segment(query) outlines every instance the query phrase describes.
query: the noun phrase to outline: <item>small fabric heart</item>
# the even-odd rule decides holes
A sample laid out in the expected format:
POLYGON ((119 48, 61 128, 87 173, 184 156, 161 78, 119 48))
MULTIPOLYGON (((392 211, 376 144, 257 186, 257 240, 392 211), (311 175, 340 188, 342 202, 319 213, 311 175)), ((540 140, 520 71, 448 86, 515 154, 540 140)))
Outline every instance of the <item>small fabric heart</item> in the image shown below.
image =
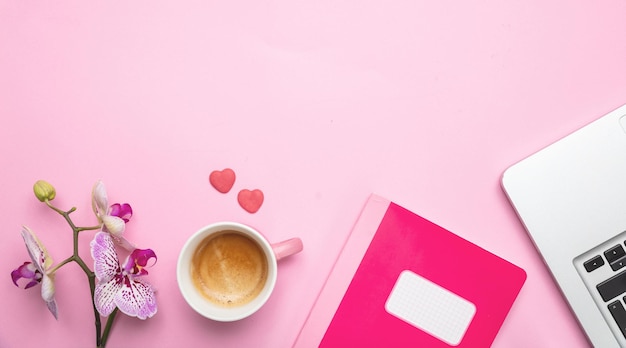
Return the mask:
POLYGON ((250 213, 254 213, 258 211, 262 204, 264 199, 264 196, 262 191, 258 189, 255 189, 251 191, 246 189, 242 189, 239 193, 237 198, 239 203, 242 208, 250 213))
POLYGON ((217 170, 210 173, 209 180, 210 184, 218 191, 222 193, 226 193, 230 191, 234 184, 236 176, 233 170, 229 168, 219 171, 217 170))

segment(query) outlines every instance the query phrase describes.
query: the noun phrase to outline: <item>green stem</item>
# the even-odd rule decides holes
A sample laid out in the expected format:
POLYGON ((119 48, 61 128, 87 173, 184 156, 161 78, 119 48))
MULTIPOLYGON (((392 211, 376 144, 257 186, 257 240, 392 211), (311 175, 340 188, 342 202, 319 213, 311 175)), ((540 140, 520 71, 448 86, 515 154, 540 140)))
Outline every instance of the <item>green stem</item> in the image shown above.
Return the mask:
POLYGON ((95 274, 92 272, 88 277, 90 287, 90 291, 91 295, 95 321, 96 337, 96 347, 105 347, 102 345, 101 326, 101 321, 99 313, 95 305, 95 301, 93 301, 94 297, 95 287, 95 274))
POLYGON ((102 226, 100 225, 95 225, 97 226, 81 227, 77 227, 77 231, 79 232, 87 230, 98 230, 102 228, 102 226))
POLYGON ((102 334, 101 321, 100 315, 96 307, 94 299, 95 291, 95 273, 91 270, 80 256, 78 248, 78 238, 79 232, 87 230, 95 230, 100 229, 100 226, 83 227, 79 227, 74 224, 69 215, 77 209, 74 207, 67 211, 64 211, 56 207, 46 200, 45 203, 53 210, 62 215, 73 231, 73 255, 62 261, 61 263, 54 267, 52 271, 56 271, 62 266, 72 261, 77 263, 87 276, 89 282, 91 299, 94 313, 96 334, 96 347, 100 348, 104 348, 110 331, 113 320, 117 311, 117 309, 110 315, 105 328, 104 335, 102 334))
POLYGON ((66 216, 64 215, 68 215, 72 212, 76 210, 76 208, 74 207, 70 209, 70 210, 66 212, 56 207, 48 200, 45 201, 45 202, 47 206, 61 215, 66 216))
POLYGON ((59 269, 64 265, 75 260, 73 255, 70 257, 69 257, 58 264, 47 273, 53 273, 57 271, 59 269))
POLYGON ((108 340, 108 337, 113 323, 118 312, 117 306, 109 316, 103 333, 102 336, 101 344, 98 348, 104 348, 108 340))

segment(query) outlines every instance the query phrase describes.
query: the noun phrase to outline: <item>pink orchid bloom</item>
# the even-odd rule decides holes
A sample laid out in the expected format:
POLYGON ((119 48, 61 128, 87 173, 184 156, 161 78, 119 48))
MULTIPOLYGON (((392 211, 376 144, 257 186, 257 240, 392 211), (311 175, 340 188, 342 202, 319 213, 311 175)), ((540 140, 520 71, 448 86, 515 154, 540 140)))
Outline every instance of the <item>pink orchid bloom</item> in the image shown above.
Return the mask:
POLYGON ((24 289, 27 289, 40 283, 43 277, 41 273, 32 262, 24 262, 23 264, 13 271, 12 270, 11 276, 13 281, 15 285, 19 287, 18 281, 21 279, 29 279, 30 281, 24 285, 24 289))
POLYGON ((31 280, 23 287, 26 289, 34 286, 40 282, 42 286, 41 291, 42 298, 46 303, 48 308, 55 318, 58 318, 56 302, 54 296, 55 292, 54 279, 54 273, 49 273, 53 263, 52 259, 49 255, 45 247, 36 236, 29 228, 24 226, 21 232, 23 238, 32 262, 26 262, 12 272, 11 275, 14 285, 19 286, 17 281, 23 278, 31 280))
POLYGON ((94 271, 97 281, 94 296, 94 302, 99 313, 103 316, 109 316, 116 307, 127 315, 143 319, 151 317, 158 311, 154 291, 151 285, 144 281, 140 277, 149 273, 145 268, 152 258, 156 261, 156 254, 150 249, 134 249, 125 261, 123 266, 120 265, 112 236, 104 232, 98 232, 90 244, 91 248, 91 254, 94 260, 94 271))
POLYGON ((126 203, 122 204, 117 203, 110 206, 108 204, 108 199, 106 189, 104 184, 101 180, 94 184, 92 191, 92 207, 95 214, 102 226, 102 231, 110 233, 114 236, 114 241, 129 251, 135 247, 122 236, 125 229, 125 224, 129 221, 132 216, 132 209, 130 205, 126 203))

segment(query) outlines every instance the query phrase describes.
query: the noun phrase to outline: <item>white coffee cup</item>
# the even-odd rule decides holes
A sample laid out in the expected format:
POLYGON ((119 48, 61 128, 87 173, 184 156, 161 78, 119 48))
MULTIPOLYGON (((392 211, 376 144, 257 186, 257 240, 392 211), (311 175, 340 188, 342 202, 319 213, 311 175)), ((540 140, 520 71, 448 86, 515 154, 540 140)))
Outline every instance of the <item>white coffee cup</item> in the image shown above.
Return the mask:
MULTIPOLYGON (((275 286, 277 275, 277 261, 283 258, 299 252, 303 249, 302 242, 299 238, 294 238, 278 243, 272 244, 260 233, 255 229, 249 226, 234 222, 219 222, 204 227, 197 231, 189 238, 180 251, 177 266, 177 280, 181 293, 188 304, 197 312, 207 318, 218 321, 227 322, 239 320, 250 316, 263 306, 269 298, 275 286), (194 255, 199 248, 218 236, 230 233, 247 237, 255 243, 261 251, 259 258, 266 258, 266 277, 264 283, 256 295, 247 302, 233 306, 217 303, 206 296, 199 288, 192 272, 197 272, 193 266, 194 255)), ((208 249, 201 252, 212 252, 208 249)), ((258 250, 253 250, 255 254, 258 250)))

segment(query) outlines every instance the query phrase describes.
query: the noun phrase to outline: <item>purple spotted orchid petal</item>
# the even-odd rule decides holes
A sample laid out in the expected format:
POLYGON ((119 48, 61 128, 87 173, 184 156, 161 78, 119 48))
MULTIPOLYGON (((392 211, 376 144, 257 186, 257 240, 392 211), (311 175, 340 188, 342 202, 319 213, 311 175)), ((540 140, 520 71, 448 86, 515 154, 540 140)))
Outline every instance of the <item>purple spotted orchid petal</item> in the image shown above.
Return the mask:
POLYGON ((94 301, 96 308, 101 315, 108 316, 117 307, 125 314, 143 319, 151 317, 156 313, 157 309, 154 291, 150 284, 135 278, 148 272, 143 269, 153 257, 156 261, 156 254, 150 249, 145 250, 135 249, 126 260, 124 268, 121 268, 112 235, 105 232, 98 232, 91 243, 91 253, 94 260, 94 271, 98 281, 94 294, 94 301))
POLYGON ((102 282, 108 282, 121 272, 117 254, 114 247, 114 243, 112 238, 108 233, 102 232, 97 232, 90 244, 92 257, 94 260, 94 272, 97 279, 102 282))
POLYGON ((150 266, 156 263, 157 257, 154 251, 150 249, 135 249, 127 258, 124 264, 123 268, 126 273, 135 277, 140 276, 147 275, 148 271, 145 269, 153 258, 154 260, 150 266))
POLYGON ((109 316, 117 306, 116 301, 117 294, 120 292, 122 286, 123 278, 119 273, 117 275, 106 282, 102 282, 97 284, 95 289, 94 296, 94 303, 99 313, 103 316, 109 316))
POLYGON ((110 208, 109 215, 118 217, 124 220, 125 223, 128 223, 133 214, 132 207, 127 203, 122 204, 118 203, 114 203, 110 208))
POLYGON ((25 284, 23 288, 27 289, 41 282, 42 275, 32 262, 25 262, 23 264, 13 271, 11 272, 11 276, 13 281, 15 285, 19 287, 18 281, 21 279, 26 279, 31 280, 25 284))
POLYGON ((117 294, 116 303, 120 310, 127 315, 136 317, 143 320, 144 319, 152 317, 157 311, 157 305, 154 291, 151 285, 139 279, 132 279, 126 278, 126 280, 117 294))

